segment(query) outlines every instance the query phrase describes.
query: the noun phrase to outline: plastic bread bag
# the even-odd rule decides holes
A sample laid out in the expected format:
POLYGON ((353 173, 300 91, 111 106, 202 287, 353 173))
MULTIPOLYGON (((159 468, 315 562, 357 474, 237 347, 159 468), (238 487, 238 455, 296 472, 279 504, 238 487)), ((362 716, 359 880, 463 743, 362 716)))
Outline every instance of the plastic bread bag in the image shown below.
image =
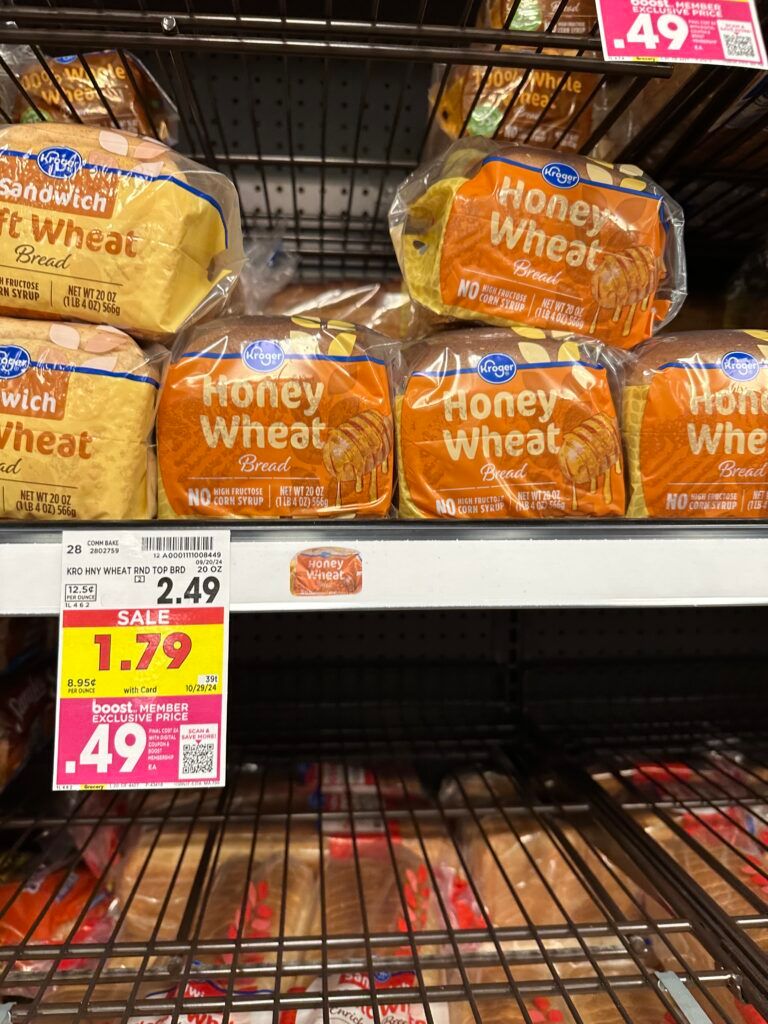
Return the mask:
POLYGON ((407 368, 397 387, 396 408, 400 515, 409 518, 524 518, 614 516, 624 514, 625 496, 623 453, 617 411, 619 358, 598 343, 578 336, 526 328, 506 329, 448 330, 412 347, 403 355, 407 368))
POLYGON ((251 238, 245 249, 244 262, 238 281, 229 297, 224 315, 256 315, 271 311, 271 303, 275 294, 280 294, 283 289, 290 289, 298 268, 298 258, 296 254, 285 249, 281 231, 277 230, 251 238))
MULTIPOLYGON (((96 880, 84 866, 70 867, 45 863, 34 871, 26 853, 14 857, 3 857, 3 872, 0 880, 0 946, 14 946, 23 944, 52 945, 67 942, 77 943, 104 942, 110 939, 114 924, 111 902, 106 893, 98 890, 96 880)), ((42 980, 54 961, 35 959, 15 961, 12 974, 33 973, 42 980)), ((27 996, 34 995, 36 984, 24 984, 20 977, 14 982, 13 974, 4 984, 4 992, 14 992, 27 996)), ((91 964, 87 959, 72 958, 60 961, 57 970, 63 971, 80 969, 91 964)))
MULTIPOLYGON (((139 829, 109 881, 123 916, 119 937, 121 941, 146 942, 155 934, 159 940, 176 940, 190 902, 196 899, 201 940, 233 941, 239 935, 245 939, 274 938, 278 932, 283 905, 285 909, 285 934, 304 935, 316 930, 319 843, 316 832, 299 824, 292 828, 288 843, 283 827, 260 826, 255 844, 251 825, 230 825, 220 843, 216 842, 209 861, 203 861, 210 832, 205 826, 166 828, 158 836, 155 828, 139 829)), ((240 952, 240 961, 255 964, 270 963, 275 953, 240 952)), ((206 954, 210 963, 230 962, 227 953, 206 954)), ((301 953, 288 952, 284 963, 300 963, 301 953)))
MULTIPOLYGON (((274 990, 258 987, 258 979, 253 979, 253 987, 249 987, 245 978, 231 990, 226 980, 206 977, 206 965, 195 963, 191 975, 183 985, 178 984, 166 989, 147 993, 147 1000, 155 999, 176 1004, 183 991, 182 1000, 190 1006, 187 1012, 180 1012, 177 1016, 170 1012, 152 1014, 148 1012, 128 1017, 128 1024, 223 1024, 226 1015, 227 1024, 272 1024, 273 1014, 271 1010, 230 1010, 218 1013, 205 1009, 199 1012, 194 1001, 217 999, 230 1002, 236 1007, 239 1000, 251 1000, 261 997, 273 1000, 274 990)), ((286 1011, 280 1015, 281 1024, 285 1024, 286 1011)))
MULTIPOLYGON (((584 992, 570 988, 568 1001, 561 996, 553 994, 551 983, 541 994, 528 990, 520 997, 526 1010, 521 1009, 517 999, 510 996, 477 999, 475 1004, 482 1024, 591 1024, 625 1024, 630 1021, 646 1024, 668 1024, 676 1018, 669 1008, 675 1005, 668 994, 663 1002, 661 991, 652 982, 638 980, 634 987, 616 987, 610 991, 584 992)), ((735 1024, 736 1020, 748 1024, 764 1024, 763 1019, 755 1008, 738 1000, 725 983, 704 987, 697 985, 692 999, 700 1006, 701 1018, 705 1017, 713 1024, 735 1024)), ((451 1002, 450 1007, 450 1024, 478 1024, 472 1005, 465 1002, 451 1002)), ((500 970, 498 980, 507 980, 500 970)), ((547 981, 552 978, 548 971, 547 981)))
MULTIPOLYGON (((763 913, 768 885, 768 858, 766 848, 765 808, 761 807, 759 816, 740 806, 724 806, 717 808, 672 809, 666 821, 657 813, 634 812, 638 824, 725 913, 733 918, 763 913), (738 879, 739 890, 728 878, 738 879)), ((714 967, 711 954, 704 951, 693 935, 682 934, 670 942, 676 952, 702 971, 714 967)), ((670 918, 670 908, 658 897, 646 892, 642 898, 645 915, 658 920, 670 918)), ((668 962, 670 952, 659 936, 652 936, 652 946, 662 963, 668 962)), ((754 932, 754 942, 768 952, 768 933, 761 929, 754 932)))
POLYGON ((39 123, 0 127, 0 313, 106 323, 145 340, 167 340, 181 328, 222 310, 244 260, 236 187, 225 177, 172 151, 155 139, 85 125, 39 123))
POLYGON ((238 518, 344 516, 386 517, 391 504, 393 473, 393 420, 389 365, 396 356, 392 343, 367 330, 342 321, 323 321, 309 317, 276 318, 245 317, 224 319, 183 334, 175 344, 158 414, 159 512, 161 517, 206 516, 238 518))
POLYGON ((359 763, 345 764, 334 762, 313 762, 303 763, 298 766, 298 785, 294 792, 305 796, 307 807, 331 811, 347 810, 351 806, 356 810, 368 810, 422 808, 429 803, 426 791, 412 764, 406 760, 393 762, 390 758, 386 767, 380 769, 359 763))
POLYGON ((622 348, 631 348, 673 318, 685 298, 686 280, 682 235, 683 217, 679 206, 634 165, 612 165, 575 155, 563 160, 562 154, 476 138, 456 141, 442 160, 421 167, 400 186, 390 211, 390 230, 400 266, 412 299, 435 314, 508 326, 517 325, 585 334, 622 348))
POLYGON ((17 519, 77 520, 146 518, 154 514, 156 486, 151 442, 158 394, 167 352, 158 346, 144 352, 131 337, 110 326, 0 318, 0 465, 4 471, 0 516, 17 519))
MULTIPOLYGON (((442 68, 438 70, 430 92, 431 106, 440 98, 434 122, 450 140, 462 135, 490 137, 528 142, 532 145, 571 151, 582 147, 592 130, 592 104, 587 100, 599 83, 601 76, 580 72, 563 73, 546 69, 528 69, 512 67, 487 67, 481 60, 494 52, 490 46, 479 48, 478 65, 452 68, 443 86, 442 68)), ((485 29, 542 32, 552 25, 552 34, 589 35, 597 20, 594 0, 572 0, 561 10, 560 0, 524 0, 519 5, 511 0, 484 0, 477 19, 478 26, 485 29)), ((531 53, 526 47, 503 46, 503 52, 531 53)), ((541 53, 563 54, 560 50, 545 47, 541 53)))
POLYGON ((639 518, 736 518, 761 519, 768 516, 768 330, 691 332, 659 336, 640 347, 630 360, 623 395, 623 427, 630 485, 628 516, 639 518))
POLYGON ((113 49, 81 54, 45 58, 45 65, 30 52, 30 58, 17 69, 17 76, 24 91, 17 90, 13 109, 14 121, 22 123, 34 123, 41 120, 59 122, 78 121, 85 124, 113 128, 116 120, 123 130, 155 138, 171 146, 178 138, 178 113, 175 106, 145 65, 133 54, 113 49))
MULTIPOLYGON (((548 819, 546 826, 534 818, 498 813, 463 820, 459 830, 468 870, 491 925, 498 929, 525 928, 531 920, 541 927, 569 924, 587 925, 604 919, 598 896, 592 896, 593 888, 607 893, 623 920, 637 920, 642 914, 637 883, 602 849, 599 829, 589 835, 565 822, 548 819)), ((535 939, 504 940, 503 951, 516 980, 548 980, 551 976, 535 939)), ((606 974, 632 975, 640 972, 622 941, 611 934, 587 939, 592 954, 598 955, 606 974)), ((563 977, 591 976, 593 971, 579 942, 572 937, 546 939, 545 945, 563 977)), ((504 981, 506 976, 501 967, 482 968, 477 980, 504 981)), ((485 954, 495 952, 489 941, 480 947, 485 954)))
POLYGON ((416 327, 413 308, 401 280, 373 281, 340 279, 315 283, 296 282, 274 294, 266 305, 264 312, 270 315, 313 316, 328 320, 341 319, 369 328, 387 337, 397 340, 412 337, 416 327))
MULTIPOLYGON (((426 864, 420 855, 398 842, 389 843, 381 836, 378 841, 358 846, 358 857, 352 854, 351 846, 329 844, 325 862, 325 933, 331 937, 379 934, 403 934, 402 946, 374 946, 369 950, 373 956, 387 958, 388 966, 376 967, 373 982, 381 1000, 383 1024, 420 1024, 427 1021, 424 1007, 418 1002, 405 1002, 398 994, 399 989, 418 990, 420 979, 428 989, 443 983, 443 970, 428 966, 429 957, 438 951, 435 947, 419 942, 418 954, 422 969, 419 978, 413 968, 413 955, 408 932, 419 933, 445 927, 426 864)), ((306 988, 307 993, 359 993, 367 1001, 358 1006, 336 1006, 329 1010, 329 1020, 337 1024, 365 1024, 372 1018, 367 998, 372 983, 368 971, 351 970, 331 975, 324 981, 317 977, 306 988)), ((323 1009, 308 1008, 296 1011, 295 1024, 323 1024, 323 1009)), ((434 1024, 447 1024, 447 1006, 434 1002, 434 994, 429 1006, 434 1024)), ((356 959, 365 955, 362 942, 359 948, 350 943, 346 956, 356 959)), ((285 1015, 283 1024, 294 1024, 294 1014, 285 1015)))

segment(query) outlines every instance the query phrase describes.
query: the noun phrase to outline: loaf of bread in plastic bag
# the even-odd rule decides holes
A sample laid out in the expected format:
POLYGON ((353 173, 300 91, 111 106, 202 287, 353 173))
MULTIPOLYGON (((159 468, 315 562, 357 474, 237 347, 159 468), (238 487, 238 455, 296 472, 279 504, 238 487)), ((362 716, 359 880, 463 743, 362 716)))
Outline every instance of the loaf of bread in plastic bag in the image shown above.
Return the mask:
POLYGON ((686 293, 685 259, 682 242, 683 217, 679 206, 636 166, 605 162, 479 138, 457 140, 442 157, 417 169, 399 188, 390 211, 390 230, 402 273, 413 300, 438 315, 509 326, 514 324, 548 330, 562 330, 592 336, 621 348, 630 348, 657 331, 677 313, 686 293))
POLYGON ((68 323, 0 317, 0 468, 4 485, 0 491, 0 516, 17 519, 86 520, 99 519, 138 519, 154 515, 156 504, 156 473, 152 433, 163 367, 168 353, 158 346, 146 352, 132 338, 111 326, 68 323))
POLYGON ((658 336, 639 347, 628 364, 623 397, 623 427, 628 466, 630 495, 627 515, 639 518, 765 518, 768 514, 768 330, 723 330, 687 332, 658 336))
POLYGON ((391 343, 372 332, 349 323, 297 317, 229 317, 183 333, 175 344, 158 414, 159 506, 160 517, 208 516, 237 518, 343 516, 385 517, 391 504, 393 468, 393 423, 388 363, 391 343))
POLYGON ((396 388, 400 515, 408 517, 437 518, 531 518, 621 515, 625 506, 622 444, 613 395, 618 389, 614 359, 604 347, 583 337, 530 328, 448 330, 410 348, 404 357, 407 367, 396 388))
POLYGON ((157 140, 110 129, 48 122, 0 127, 0 314, 107 323, 144 339, 165 340, 186 325, 217 313, 234 284, 244 256, 236 188, 228 178, 171 150, 157 140))

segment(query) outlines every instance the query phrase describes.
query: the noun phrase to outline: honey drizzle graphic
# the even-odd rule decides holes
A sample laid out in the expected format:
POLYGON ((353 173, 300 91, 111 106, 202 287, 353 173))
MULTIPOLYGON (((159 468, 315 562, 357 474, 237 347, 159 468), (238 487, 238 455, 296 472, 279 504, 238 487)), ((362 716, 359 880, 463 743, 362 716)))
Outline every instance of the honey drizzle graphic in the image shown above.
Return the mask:
POLYGON ((639 305, 642 312, 647 310, 651 296, 657 289, 659 277, 659 264, 650 246, 640 245, 627 248, 621 253, 606 253, 602 264, 592 275, 592 294, 596 304, 594 316, 589 329, 589 334, 594 334, 602 308, 613 309, 612 322, 618 323, 623 310, 627 310, 622 332, 622 337, 628 337, 639 305), (606 295, 605 290, 612 287, 612 292, 606 295), (636 280, 630 279, 633 273, 636 280))
POLYGON ((326 468, 336 481, 336 507, 343 507, 342 482, 354 479, 356 494, 362 492, 364 476, 370 473, 369 501, 373 504, 378 498, 378 482, 377 475, 379 468, 385 477, 388 472, 391 441, 387 425, 379 413, 373 410, 367 410, 341 423, 331 431, 323 450, 323 458, 326 468), (370 469, 365 469, 370 461, 370 469))
MULTIPOLYGON (((370 474, 369 502, 375 503, 379 498, 377 474, 379 466, 385 479, 388 472, 388 460, 392 447, 391 432, 384 418, 374 410, 365 410, 342 422, 332 429, 322 450, 323 463, 330 476, 336 480, 335 507, 343 507, 342 483, 354 479, 356 494, 362 493, 364 475, 370 474)), ((350 356, 357 342, 357 328, 347 321, 335 320, 324 321, 313 316, 293 316, 290 321, 303 332, 325 331, 333 334, 333 339, 328 347, 328 355, 350 356)), ((292 332, 292 339, 302 339, 302 333, 292 332)), ((303 338, 313 344, 314 336, 304 334, 303 338)))
POLYGON ((590 495, 596 492, 599 478, 603 476, 603 497, 606 504, 610 504, 612 497, 612 471, 621 476, 622 469, 620 444, 614 426, 605 414, 599 413, 584 420, 573 430, 565 434, 558 458, 564 477, 571 482, 571 511, 578 511, 578 500, 577 485, 588 483, 590 495), (576 462, 575 469, 568 457, 576 462))

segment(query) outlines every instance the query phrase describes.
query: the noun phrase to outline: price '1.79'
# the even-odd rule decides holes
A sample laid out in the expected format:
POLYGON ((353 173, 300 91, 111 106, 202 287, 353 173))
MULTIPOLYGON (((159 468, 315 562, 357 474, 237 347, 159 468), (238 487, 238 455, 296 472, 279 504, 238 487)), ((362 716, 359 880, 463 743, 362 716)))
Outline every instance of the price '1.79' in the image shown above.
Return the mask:
MULTIPOLYGON (((190 636, 183 632, 173 632, 164 636, 160 633, 137 633, 134 638, 136 643, 144 647, 135 663, 132 659, 121 659, 117 665, 121 671, 148 671, 159 648, 168 660, 166 667, 170 669, 179 669, 187 659, 192 649, 192 641, 190 636)), ((93 640, 98 649, 98 671, 109 672, 113 668, 112 653, 112 636, 108 634, 95 634, 93 640)))

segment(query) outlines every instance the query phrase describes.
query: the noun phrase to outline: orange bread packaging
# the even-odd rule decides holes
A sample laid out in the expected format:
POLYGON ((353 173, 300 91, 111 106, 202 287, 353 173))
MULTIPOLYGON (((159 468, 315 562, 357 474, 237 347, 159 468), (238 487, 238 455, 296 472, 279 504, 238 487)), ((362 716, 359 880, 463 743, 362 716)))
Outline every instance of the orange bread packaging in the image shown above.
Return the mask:
POLYGON ((768 331, 723 330, 690 332, 653 338, 637 350, 631 363, 623 393, 623 418, 630 487, 629 516, 673 518, 765 518, 768 514, 768 331))
POLYGON ((483 329, 445 331, 411 348, 397 397, 400 514, 407 517, 444 518, 537 518, 579 516, 618 516, 625 511, 625 491, 620 430, 614 403, 614 362, 599 343, 571 335, 554 336, 535 329, 483 329))
POLYGON ((673 317, 686 297, 681 209, 635 165, 604 162, 478 138, 458 140, 440 159, 418 169, 399 189, 390 212, 390 230, 404 279, 414 301, 439 315, 503 325, 514 324, 588 335, 622 348, 630 348, 650 336, 673 317))
POLYGON ((306 317, 240 317, 220 320, 182 335, 175 347, 158 414, 159 508, 160 517, 197 516, 229 517, 386 516, 391 503, 393 470, 393 419, 388 366, 390 343, 372 332, 342 321, 323 321, 306 317))

